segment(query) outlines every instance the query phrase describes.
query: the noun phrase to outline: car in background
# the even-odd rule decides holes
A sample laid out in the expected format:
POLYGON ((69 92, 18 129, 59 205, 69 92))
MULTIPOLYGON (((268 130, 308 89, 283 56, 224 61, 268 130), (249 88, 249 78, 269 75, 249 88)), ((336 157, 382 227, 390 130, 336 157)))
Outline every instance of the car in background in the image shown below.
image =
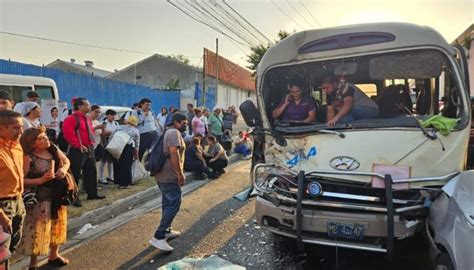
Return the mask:
POLYGON ((430 208, 430 213, 426 229, 429 241, 430 253, 435 265, 435 269, 457 270, 469 270, 474 269, 474 255, 473 257, 474 244, 474 171, 471 170, 454 178, 446 185, 442 188, 443 192, 432 204, 430 208))
POLYGON ((119 122, 119 124, 123 125, 124 123, 124 118, 126 114, 131 112, 134 110, 128 107, 114 106, 100 106, 101 115, 98 118, 100 122, 101 122, 105 120, 105 114, 107 110, 111 109, 117 112, 117 114, 115 118, 115 120, 119 122))

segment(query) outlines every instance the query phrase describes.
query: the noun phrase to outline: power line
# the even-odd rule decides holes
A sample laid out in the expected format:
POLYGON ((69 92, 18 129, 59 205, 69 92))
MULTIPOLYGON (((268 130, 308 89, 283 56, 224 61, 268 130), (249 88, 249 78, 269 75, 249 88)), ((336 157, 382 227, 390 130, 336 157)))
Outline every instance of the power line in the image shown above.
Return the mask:
POLYGON ((316 23, 321 27, 322 27, 321 22, 320 24, 318 20, 316 20, 316 19, 309 10, 304 3, 303 0, 300 0, 301 5, 304 7, 304 8, 309 14, 316 23))
POLYGON ((259 33, 263 37, 270 43, 272 44, 273 42, 260 31, 247 20, 238 12, 227 3, 226 0, 222 0, 225 5, 227 6, 236 14, 249 25, 259 33))
POLYGON ((2 31, 0 31, 1 34, 5 34, 7 35, 23 37, 27 38, 40 40, 45 41, 54 42, 64 44, 79 46, 94 48, 108 50, 123 52, 134 53, 138 54, 151 55, 155 53, 138 51, 122 49, 108 47, 104 47, 95 45, 80 43, 66 41, 47 38, 36 36, 26 35, 17 33, 2 31))
POLYGON ((303 16, 302 15, 291 3, 289 0, 286 0, 286 1, 290 7, 291 8, 295 11, 295 13, 299 16, 312 28, 314 28, 314 26, 303 16))
MULTIPOLYGON (((107 50, 122 52, 133 53, 147 55, 152 55, 156 53, 138 51, 115 48, 99 46, 95 45, 79 43, 61 40, 59 40, 47 38, 22 34, 10 32, 2 31, 0 31, 0 34, 2 34, 14 36, 27 38, 39 40, 43 41, 52 42, 63 44, 79 46, 93 48, 107 50)), ((188 58, 201 58, 197 56, 192 56, 182 55, 188 58)))
MULTIPOLYGON (((183 1, 202 15, 199 15, 206 19, 210 23, 208 24, 213 24, 214 29, 222 33, 226 33, 221 29, 214 25, 216 24, 223 26, 222 25, 229 30, 229 28, 224 24, 211 15, 209 15, 208 11, 200 6, 199 4, 194 1, 190 0, 188 0, 183 1)), ((235 36, 242 41, 238 43, 247 47, 251 47, 253 45, 248 42, 248 41, 241 37, 239 35, 232 31, 230 31, 232 36, 233 35, 235 36)))
POLYGON ((219 29, 209 24, 198 19, 197 19, 181 8, 170 1, 172 0, 167 0, 168 3, 172 5, 186 15, 192 19, 213 29, 223 35, 227 37, 233 41, 237 43, 247 47, 248 45, 243 43, 228 35, 219 29))
POLYGON ((241 36, 245 36, 251 40, 252 42, 256 41, 256 45, 262 43, 262 41, 250 31, 246 31, 246 28, 241 25, 238 20, 235 20, 235 18, 226 13, 226 10, 223 11, 218 5, 216 1, 211 0, 209 4, 206 0, 202 2, 209 7, 214 13, 227 22, 233 27, 235 31, 238 31, 241 36))
POLYGON ((257 35, 256 35, 247 27, 240 22, 239 19, 230 13, 215 0, 211 0, 211 4, 212 2, 217 8, 223 12, 230 18, 238 25, 244 30, 246 31, 253 37, 258 41, 258 43, 262 44, 265 42, 262 42, 261 38, 257 36, 259 34, 256 31, 257 35))
POLYGON ((287 13, 282 9, 274 2, 272 1, 274 0, 270 0, 271 3, 276 7, 277 7, 278 10, 285 15, 290 19, 298 26, 303 30, 306 28, 303 27, 287 13))
POLYGON ((199 9, 210 16, 222 26, 228 30, 236 36, 245 42, 250 46, 248 47, 252 47, 256 45, 257 44, 250 40, 242 36, 233 29, 226 24, 224 23, 210 12, 204 7, 202 5, 201 6, 197 0, 191 0, 194 4, 198 6, 199 9))

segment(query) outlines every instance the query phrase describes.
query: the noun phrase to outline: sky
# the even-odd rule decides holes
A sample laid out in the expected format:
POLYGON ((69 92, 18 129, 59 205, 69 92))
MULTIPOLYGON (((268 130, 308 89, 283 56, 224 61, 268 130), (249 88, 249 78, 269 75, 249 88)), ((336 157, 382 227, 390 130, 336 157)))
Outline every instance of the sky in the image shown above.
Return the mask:
MULTIPOLYGON (((246 56, 250 51, 248 47, 236 43, 220 33, 191 19, 165 0, 0 0, 0 31, 76 43, 133 51, 143 52, 146 54, 101 49, 53 42, 0 33, 0 58, 25 63, 40 65, 50 63, 57 59, 68 61, 73 57, 79 64, 88 59, 93 61, 95 67, 108 70, 121 69, 145 58, 154 53, 165 55, 186 55, 193 65, 202 66, 203 46, 215 51, 217 37, 219 41, 219 54, 242 66, 247 66, 246 56)), ((437 30, 450 43, 474 22, 474 1, 470 0, 224 0, 268 38, 275 40, 280 29, 290 32, 316 28, 321 28, 360 23, 379 22, 406 22, 429 26, 437 30)), ((185 0, 170 0, 182 8, 185 0)), ((216 1, 222 5, 222 0, 206 0, 207 3, 216 1)), ((203 0, 187 0, 203 4, 203 0)))

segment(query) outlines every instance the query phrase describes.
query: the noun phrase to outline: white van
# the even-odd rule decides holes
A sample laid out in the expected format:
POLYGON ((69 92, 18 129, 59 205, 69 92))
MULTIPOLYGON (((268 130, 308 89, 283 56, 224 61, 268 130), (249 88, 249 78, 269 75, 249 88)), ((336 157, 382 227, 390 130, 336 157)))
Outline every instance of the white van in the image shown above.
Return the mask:
POLYGON ((441 188, 454 177, 465 173, 470 125, 469 79, 464 48, 449 45, 442 36, 431 28, 402 23, 377 23, 313 30, 296 33, 279 42, 267 51, 257 69, 257 107, 249 100, 239 107, 247 125, 254 127, 254 138, 252 182, 257 193, 256 206, 256 221, 263 228, 276 234, 296 239, 299 247, 306 243, 381 252, 393 256, 396 240, 410 237, 422 229, 428 215, 430 204, 442 194, 441 188), (328 96, 322 86, 328 76, 338 79, 338 90, 343 93, 348 82, 363 90, 366 101, 371 92, 380 112, 378 116, 353 120, 345 123, 327 124, 328 96), (316 108, 316 121, 290 121, 273 117, 272 112, 281 106, 289 92, 289 84, 296 76, 302 83, 302 93, 308 102, 313 101, 316 108), (455 123, 453 129, 446 130, 420 124, 434 117, 455 123), (411 99, 413 92, 417 100, 411 99), (440 101, 445 104, 440 108, 440 101))
POLYGON ((59 98, 57 87, 55 82, 51 79, 42 77, 30 76, 16 75, 4 74, 0 74, 0 90, 4 90, 10 93, 16 103, 23 102, 26 98, 26 94, 30 91, 34 91, 38 93, 41 99, 53 99, 58 100, 59 98))

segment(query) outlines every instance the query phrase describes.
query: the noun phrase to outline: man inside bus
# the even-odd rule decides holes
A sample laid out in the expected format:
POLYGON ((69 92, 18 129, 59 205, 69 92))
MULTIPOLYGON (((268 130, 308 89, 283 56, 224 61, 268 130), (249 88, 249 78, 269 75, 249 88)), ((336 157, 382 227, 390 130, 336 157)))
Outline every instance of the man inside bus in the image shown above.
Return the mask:
POLYGON ((358 87, 353 84, 346 81, 339 81, 332 77, 325 77, 321 86, 321 87, 327 96, 327 126, 331 127, 338 123, 345 124, 360 119, 372 119, 377 117, 379 112, 377 104, 360 90, 358 87))
POLYGON ((287 94, 283 100, 272 113, 272 117, 275 119, 280 119, 284 121, 305 122, 314 122, 316 118, 316 112, 314 102, 310 97, 303 95, 302 88, 303 88, 302 83, 297 80, 292 80, 289 84, 289 94, 287 94))

